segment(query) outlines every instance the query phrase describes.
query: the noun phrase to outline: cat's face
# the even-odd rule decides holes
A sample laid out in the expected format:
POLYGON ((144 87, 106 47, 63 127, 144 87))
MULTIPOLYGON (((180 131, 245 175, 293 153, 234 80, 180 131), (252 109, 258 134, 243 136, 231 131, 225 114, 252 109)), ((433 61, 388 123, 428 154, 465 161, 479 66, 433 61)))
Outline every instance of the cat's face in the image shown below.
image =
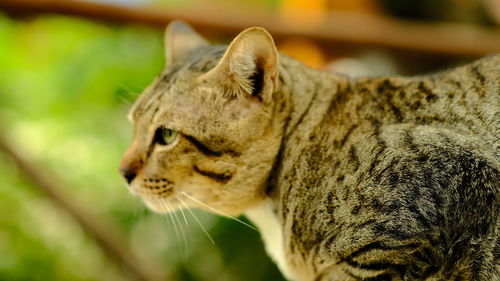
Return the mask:
POLYGON ((142 94, 132 108, 129 117, 134 127, 133 139, 120 164, 120 170, 133 193, 139 195, 150 208, 161 213, 188 206, 198 206, 210 211, 210 207, 232 215, 239 214, 260 199, 280 144, 282 131, 273 118, 276 104, 272 97, 277 88, 277 54, 271 37, 262 29, 249 29, 241 33, 228 48, 224 46, 212 46, 184 24, 177 22, 167 27, 166 42, 167 68, 142 94))

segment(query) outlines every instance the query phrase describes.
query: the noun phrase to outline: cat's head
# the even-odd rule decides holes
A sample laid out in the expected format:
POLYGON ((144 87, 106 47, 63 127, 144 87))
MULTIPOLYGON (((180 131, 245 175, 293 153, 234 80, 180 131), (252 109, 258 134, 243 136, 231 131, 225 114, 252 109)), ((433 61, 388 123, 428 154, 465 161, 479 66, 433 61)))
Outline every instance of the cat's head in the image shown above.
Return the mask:
POLYGON ((129 119, 133 124, 133 139, 120 164, 120 171, 133 193, 139 195, 150 208, 161 213, 188 206, 202 207, 198 201, 211 207, 233 215, 243 212, 262 198, 267 179, 279 148, 282 136, 282 122, 275 117, 277 108, 284 106, 275 98, 278 87, 278 55, 272 38, 263 28, 248 28, 238 35, 229 46, 211 45, 184 23, 174 22, 167 27, 165 38, 167 65, 165 69, 140 96, 129 113, 129 119))

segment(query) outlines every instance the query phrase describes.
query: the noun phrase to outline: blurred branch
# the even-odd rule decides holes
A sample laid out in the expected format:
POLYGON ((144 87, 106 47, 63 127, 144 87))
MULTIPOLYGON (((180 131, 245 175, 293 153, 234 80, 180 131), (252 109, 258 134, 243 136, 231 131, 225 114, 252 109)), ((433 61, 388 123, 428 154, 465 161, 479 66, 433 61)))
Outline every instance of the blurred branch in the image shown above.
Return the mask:
POLYGON ((479 56, 487 54, 500 52, 500 28, 487 28, 464 24, 424 23, 418 23, 374 16, 335 12, 331 12, 327 18, 314 25, 293 25, 276 15, 267 15, 243 14, 237 11, 223 13, 219 11, 209 10, 172 11, 155 7, 125 6, 76 1, 44 0, 2 0, 0 4, 0 8, 9 13, 16 16, 30 15, 44 13, 57 13, 81 16, 96 19, 115 22, 139 22, 163 27, 173 19, 184 19, 200 30, 210 32, 232 34, 251 26, 261 26, 267 28, 277 39, 291 37, 300 37, 312 39, 326 47, 331 46, 335 43, 341 43, 354 45, 377 46, 415 52, 432 53, 465 56, 479 56))
POLYGON ((124 268, 132 280, 157 281, 162 280, 161 276, 165 276, 157 270, 153 271, 138 259, 128 247, 126 241, 118 231, 102 220, 102 218, 97 219, 62 192, 64 186, 56 180, 52 174, 49 178, 46 170, 37 167, 23 158, 0 136, 0 151, 10 156, 22 173, 37 187, 47 195, 63 209, 71 215, 98 244, 110 258, 118 264, 119 268, 124 268))

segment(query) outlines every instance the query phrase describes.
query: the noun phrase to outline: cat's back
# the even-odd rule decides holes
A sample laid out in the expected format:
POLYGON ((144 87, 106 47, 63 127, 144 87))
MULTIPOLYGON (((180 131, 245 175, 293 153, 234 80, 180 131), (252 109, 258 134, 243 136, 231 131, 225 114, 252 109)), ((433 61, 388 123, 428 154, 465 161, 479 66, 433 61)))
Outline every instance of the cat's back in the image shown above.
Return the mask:
POLYGON ((492 153, 500 162, 500 55, 493 55, 465 65, 429 75, 412 77, 383 77, 359 79, 353 85, 352 96, 360 100, 363 106, 359 103, 355 106, 346 107, 346 111, 338 114, 345 114, 349 111, 359 115, 361 119, 377 120, 377 123, 384 125, 399 124, 412 124, 418 126, 429 126, 437 129, 450 130, 467 138, 474 139, 492 153))
MULTIPOLYGON (((340 86, 329 102, 318 102, 317 108, 323 110, 323 118, 305 118, 301 133, 304 137, 284 152, 294 164, 283 176, 283 181, 288 187, 282 193, 283 210, 282 215, 291 228, 291 248, 301 246, 305 252, 311 251, 320 241, 324 242, 317 254, 319 260, 329 257, 337 263, 331 270, 342 268, 360 279, 381 277, 390 280, 451 280, 461 277, 465 280, 491 280, 500 272, 493 249, 498 246, 500 162, 499 145, 500 141, 500 56, 492 56, 467 65, 431 75, 416 77, 386 77, 359 79, 348 85, 340 86)), ((341 280, 333 275, 320 280, 341 280)))

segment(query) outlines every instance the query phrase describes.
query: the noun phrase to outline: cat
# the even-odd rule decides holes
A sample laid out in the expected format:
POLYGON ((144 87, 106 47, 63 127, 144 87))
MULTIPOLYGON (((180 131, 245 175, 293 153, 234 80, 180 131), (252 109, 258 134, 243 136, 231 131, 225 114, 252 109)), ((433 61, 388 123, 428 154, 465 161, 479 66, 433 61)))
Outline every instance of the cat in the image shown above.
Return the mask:
POLYGON ((120 171, 133 193, 139 196, 153 211, 166 212, 179 208, 197 207, 220 214, 233 215, 245 214, 260 230, 268 252, 288 279, 298 281, 368 280, 500 280, 500 216, 500 55, 493 55, 467 65, 432 75, 413 77, 350 78, 309 68, 294 59, 278 53, 272 38, 266 30, 254 27, 244 30, 228 45, 211 45, 184 22, 175 21, 167 27, 165 40, 167 67, 138 98, 128 116, 134 127, 132 142, 120 164, 120 171))

